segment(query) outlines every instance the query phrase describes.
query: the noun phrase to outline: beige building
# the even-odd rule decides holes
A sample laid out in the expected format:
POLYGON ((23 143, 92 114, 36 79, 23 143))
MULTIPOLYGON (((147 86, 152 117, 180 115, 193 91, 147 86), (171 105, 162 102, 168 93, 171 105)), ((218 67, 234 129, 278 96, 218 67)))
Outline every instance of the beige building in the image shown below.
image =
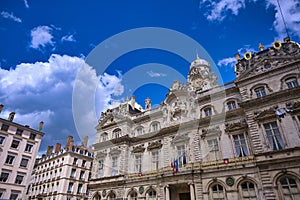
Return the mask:
POLYGON ((61 148, 61 144, 57 143, 53 152, 53 146, 49 146, 46 154, 36 162, 32 176, 32 180, 28 190, 29 191, 27 199, 46 200, 78 200, 87 199, 88 188, 87 187, 90 176, 91 166, 92 168, 93 155, 91 149, 87 148, 87 136, 83 141, 82 146, 75 146, 72 135, 67 138, 67 139, 65 148, 61 148))
MULTIPOLYGON (((8 199, 12 200, 21 199, 25 199, 26 187, 29 183, 31 174, 42 138, 44 134, 41 130, 43 122, 40 123, 39 130, 35 130, 26 125, 24 126, 14 122, 13 121, 15 115, 14 111, 9 115, 8 120, 0 118, 0 159, 0 199, 8 199)), ((3 105, 0 105, 0 112, 2 111, 3 105)))
POLYGON ((300 48, 298 43, 293 42, 286 38, 284 42, 275 41, 272 47, 265 48, 260 45, 260 51, 253 53, 248 52, 241 58, 237 53, 235 70, 236 78, 233 82, 222 85, 217 85, 217 76, 212 73, 209 62, 198 57, 191 64, 186 83, 174 82, 160 107, 151 108, 151 99, 146 99, 145 112, 134 108, 135 97, 121 105, 102 114, 97 127, 97 140, 94 145, 94 158, 90 186, 90 198, 95 200, 104 199, 155 199, 176 200, 225 199, 229 200, 238 199, 300 199, 300 48))

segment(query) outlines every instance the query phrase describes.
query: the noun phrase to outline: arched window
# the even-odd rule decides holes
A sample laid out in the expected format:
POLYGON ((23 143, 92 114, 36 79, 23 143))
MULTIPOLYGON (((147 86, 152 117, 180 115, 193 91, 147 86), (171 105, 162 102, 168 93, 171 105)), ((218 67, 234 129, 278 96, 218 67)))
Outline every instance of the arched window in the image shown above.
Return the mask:
POLYGON ((100 142, 104 142, 107 141, 108 137, 108 134, 106 133, 102 133, 101 135, 100 142))
POLYGON ((158 122, 153 122, 152 124, 151 122, 150 130, 151 132, 158 131, 160 128, 160 123, 158 122))
POLYGON ((255 192, 255 187, 254 183, 253 183, 249 181, 244 181, 246 182, 242 182, 239 186, 239 188, 240 196, 241 196, 243 200, 245 199, 246 200, 255 200, 257 199, 256 190, 255 192))
POLYGON ((279 179, 279 188, 281 192, 282 196, 282 199, 289 199, 293 200, 300 199, 300 193, 299 180, 294 178, 290 176, 284 176, 279 179))
POLYGON ((144 130, 142 126, 140 126, 135 129, 134 134, 135 136, 139 136, 143 134, 144 132, 144 130))
POLYGON ((101 199, 101 195, 98 194, 98 192, 95 196, 94 194, 93 200, 100 200, 101 199))
POLYGON ((137 196, 138 196, 136 191, 131 191, 129 195, 128 196, 128 200, 137 200, 137 196))
POLYGON ((225 190, 223 186, 219 184, 216 184, 212 186, 210 190, 211 190, 211 199, 216 200, 224 200, 226 199, 226 195, 225 190))
POLYGON ((292 78, 287 78, 285 81, 286 84, 289 89, 292 88, 299 86, 297 79, 294 77, 290 77, 292 78))
POLYGON ((203 108, 204 116, 207 117, 208 117, 212 115, 213 114, 212 109, 213 108, 209 107, 204 109, 203 108))
POLYGON ((148 193, 148 197, 150 197, 147 199, 152 200, 156 200, 156 191, 152 189, 152 191, 151 189, 148 193))
POLYGON ((227 103, 227 107, 229 111, 231 110, 235 110, 237 108, 236 103, 235 101, 230 101, 228 102, 227 103))
POLYGON ((108 200, 116 200, 116 194, 113 192, 111 192, 108 197, 108 200))
POLYGON ((113 132, 113 138, 120 138, 121 136, 121 129, 117 128, 119 129, 115 129, 113 132))
POLYGON ((255 93, 257 97, 257 98, 261 98, 265 96, 266 96, 266 92, 264 87, 259 87, 255 89, 254 88, 255 93))

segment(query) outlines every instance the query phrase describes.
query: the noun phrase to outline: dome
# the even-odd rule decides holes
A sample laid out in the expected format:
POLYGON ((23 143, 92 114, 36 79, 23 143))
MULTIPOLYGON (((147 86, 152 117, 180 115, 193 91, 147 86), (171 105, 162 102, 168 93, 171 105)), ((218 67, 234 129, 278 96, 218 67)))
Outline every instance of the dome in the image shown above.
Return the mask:
POLYGON ((190 68, 197 66, 210 66, 209 62, 203 59, 199 58, 198 54, 196 59, 197 60, 195 60, 191 63, 190 68))

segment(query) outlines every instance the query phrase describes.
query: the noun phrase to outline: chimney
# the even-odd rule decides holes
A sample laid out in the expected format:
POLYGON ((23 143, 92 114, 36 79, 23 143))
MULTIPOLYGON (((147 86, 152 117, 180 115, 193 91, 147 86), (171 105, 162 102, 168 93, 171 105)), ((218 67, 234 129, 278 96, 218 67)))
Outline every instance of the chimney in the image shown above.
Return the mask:
POLYGON ((52 154, 53 150, 53 146, 48 146, 46 154, 46 156, 50 156, 52 154))
POLYGON ((13 121, 15 114, 15 112, 12 112, 9 114, 8 121, 13 121))
POLYGON ((70 142, 68 149, 70 151, 72 151, 74 145, 74 141, 73 140, 71 141, 70 142))
POLYGON ((69 135, 67 138, 65 149, 66 147, 66 149, 69 148, 70 143, 73 139, 73 136, 69 135))
POLYGON ((135 109, 135 98, 137 98, 133 95, 131 98, 131 100, 130 104, 133 110, 135 109))
POLYGON ((152 100, 147 97, 145 100, 145 110, 150 110, 151 108, 151 104, 152 102, 150 101, 152 100))
POLYGON ((0 104, 0 114, 2 112, 4 105, 2 104, 0 104))
POLYGON ((83 147, 87 147, 88 140, 88 136, 85 136, 82 141, 82 145, 83 147))
POLYGON ((56 143, 55 149, 55 153, 59 153, 61 149, 61 144, 60 143, 56 143))
POLYGON ((43 127, 44 123, 42 120, 39 124, 38 131, 41 132, 43 127))

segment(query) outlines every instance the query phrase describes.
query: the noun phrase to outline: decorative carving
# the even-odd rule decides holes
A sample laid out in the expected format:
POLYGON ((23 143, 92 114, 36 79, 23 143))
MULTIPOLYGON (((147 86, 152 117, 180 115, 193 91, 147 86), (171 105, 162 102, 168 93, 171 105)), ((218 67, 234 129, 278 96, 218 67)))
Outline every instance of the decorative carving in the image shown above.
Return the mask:
POLYGON ((229 133, 242 130, 246 130, 248 126, 245 120, 241 120, 240 122, 230 123, 226 123, 225 126, 226 127, 225 130, 226 133, 229 133))
POLYGON ((132 151, 132 153, 142 153, 146 150, 145 149, 144 145, 139 145, 135 147, 134 147, 132 151))
POLYGON ((221 136, 222 131, 221 131, 219 126, 217 126, 210 128, 206 129, 202 129, 201 138, 203 139, 209 135, 216 134, 217 136, 221 136))
POLYGON ((186 84, 185 86, 183 83, 181 83, 177 80, 176 79, 173 83, 172 87, 170 89, 171 92, 181 90, 187 90, 186 84))
POLYGON ((114 149, 111 149, 109 154, 112 155, 120 155, 121 154, 121 150, 117 148, 112 148, 114 149))
POLYGON ((97 161, 98 160, 105 158, 107 155, 106 149, 105 151, 101 151, 97 152, 96 157, 97 161))
POLYGON ((260 120, 270 118, 274 118, 272 117, 276 118, 276 113, 274 108, 272 107, 270 108, 260 112, 255 112, 254 115, 255 115, 254 120, 260 120))
POLYGON ((149 151, 156 149, 160 149, 161 148, 163 144, 159 141, 155 141, 155 142, 150 143, 147 148, 148 152, 149 151))
POLYGON ((179 134, 175 136, 171 143, 174 144, 183 142, 183 143, 187 142, 190 138, 186 135, 181 135, 179 134))

